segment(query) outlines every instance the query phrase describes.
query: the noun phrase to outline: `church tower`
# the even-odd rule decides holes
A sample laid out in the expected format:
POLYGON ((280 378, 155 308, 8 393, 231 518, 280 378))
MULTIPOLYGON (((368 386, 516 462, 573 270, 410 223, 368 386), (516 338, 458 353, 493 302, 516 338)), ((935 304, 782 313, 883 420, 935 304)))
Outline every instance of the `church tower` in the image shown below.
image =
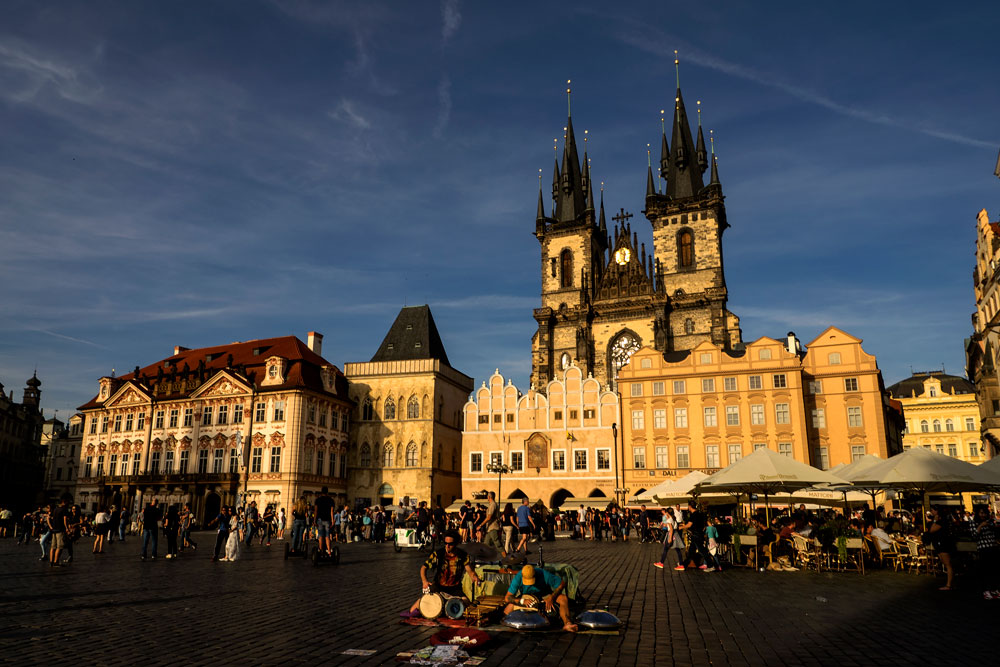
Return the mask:
POLYGON ((724 275, 722 236, 728 224, 713 142, 712 155, 707 153, 699 115, 696 144, 692 134, 679 85, 676 94, 670 143, 664 132, 661 144, 660 175, 666 181, 665 192, 656 192, 651 168, 647 175, 646 207, 643 212, 652 226, 657 268, 662 274, 666 292, 670 300, 669 311, 670 326, 668 348, 672 350, 689 350, 706 340, 730 350, 742 343, 739 319, 727 309, 728 292, 724 275), (709 185, 704 185, 703 176, 711 166, 709 185))

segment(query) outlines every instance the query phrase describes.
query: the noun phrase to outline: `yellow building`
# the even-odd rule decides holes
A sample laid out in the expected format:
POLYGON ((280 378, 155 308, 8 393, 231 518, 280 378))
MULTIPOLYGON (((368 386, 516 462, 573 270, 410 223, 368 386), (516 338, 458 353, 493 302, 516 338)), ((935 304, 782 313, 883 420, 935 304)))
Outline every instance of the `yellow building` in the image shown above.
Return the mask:
POLYGON ((642 348, 619 373, 624 427, 623 476, 629 495, 635 495, 667 478, 696 470, 712 473, 763 447, 824 469, 873 453, 885 458, 892 453, 891 418, 875 358, 862 350, 861 341, 832 326, 804 348, 791 332, 785 341, 764 337, 747 344, 742 351, 728 351, 707 341, 689 351, 664 354, 649 348, 642 348))
POLYGON ((402 308, 376 353, 369 362, 345 363, 345 372, 350 382, 350 394, 357 411, 351 438, 349 494, 357 506, 378 505, 424 500, 446 506, 461 495, 461 410, 474 386, 471 378, 452 368, 428 306, 402 308))
POLYGON ((273 504, 288 508, 301 495, 312 496, 325 486, 342 500, 346 500, 346 455, 350 412, 352 408, 343 374, 321 356, 322 335, 310 331, 307 345, 294 336, 249 341, 202 349, 175 348, 172 356, 122 377, 100 377, 98 394, 79 409, 84 417, 83 445, 77 465, 77 501, 87 510, 109 505, 138 507, 153 497, 167 504, 189 502, 199 519, 214 518, 221 504, 237 504, 244 489, 258 505, 273 504))
POLYGON ((973 276, 976 310, 972 315, 973 334, 966 342, 966 372, 975 388, 979 412, 980 429, 986 457, 991 458, 1000 452, 1000 382, 998 378, 998 355, 1000 351, 1000 222, 990 222, 987 212, 984 208, 977 215, 976 261, 973 276))
POLYGON ((497 370, 464 406, 462 496, 469 499, 485 491, 495 491, 500 482, 499 498, 518 497, 541 498, 549 507, 558 508, 567 497, 614 498, 616 485, 615 435, 611 426, 618 421, 618 401, 615 393, 604 388, 592 377, 584 378, 582 370, 572 363, 548 384, 543 393, 533 388, 523 394, 497 370), (490 463, 508 465, 512 471, 501 479, 486 469, 490 463))

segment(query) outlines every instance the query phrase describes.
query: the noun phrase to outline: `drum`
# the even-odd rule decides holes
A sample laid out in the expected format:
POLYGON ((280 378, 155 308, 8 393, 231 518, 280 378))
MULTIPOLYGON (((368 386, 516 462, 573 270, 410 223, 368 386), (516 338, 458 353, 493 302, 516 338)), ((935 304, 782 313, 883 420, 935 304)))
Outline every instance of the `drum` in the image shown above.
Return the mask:
POLYGON ((458 619, 462 618, 465 612, 465 603, 460 597, 451 597, 444 603, 444 612, 447 617, 451 619, 458 619))
POLYGON ((422 616, 429 619, 437 618, 442 615, 444 608, 444 600, 440 594, 436 593, 427 593, 422 596, 419 602, 419 610, 422 616))
POLYGON ((579 615, 578 619, 578 623, 585 628, 593 630, 611 630, 616 629, 621 626, 621 621, 615 615, 603 610, 587 610, 579 615))
POLYGON ((535 630, 549 627, 549 622, 547 618, 537 611, 514 610, 503 619, 503 624, 518 630, 535 630))

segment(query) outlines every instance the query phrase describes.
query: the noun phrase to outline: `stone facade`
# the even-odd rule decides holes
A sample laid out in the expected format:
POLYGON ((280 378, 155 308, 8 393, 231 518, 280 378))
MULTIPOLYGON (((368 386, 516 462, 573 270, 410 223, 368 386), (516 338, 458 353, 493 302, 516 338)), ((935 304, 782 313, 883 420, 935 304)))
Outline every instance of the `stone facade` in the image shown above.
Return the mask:
POLYGON ((476 392, 463 408, 462 496, 470 499, 501 486, 498 498, 517 497, 541 498, 548 507, 559 507, 566 498, 614 498, 617 468, 612 425, 618 422, 618 401, 616 393, 604 389, 593 377, 584 378, 581 367, 571 365, 541 391, 533 389, 523 393, 496 371, 476 392), (487 470, 489 463, 507 464, 512 471, 501 479, 487 470))
POLYGON ((0 383, 0 507, 9 508, 15 511, 34 509, 42 499, 41 490, 43 485, 45 449, 40 445, 44 419, 40 409, 40 382, 35 375, 26 382, 22 403, 15 402, 13 390, 6 394, 0 383))
POLYGON ((976 261, 973 276, 976 310, 972 315, 973 334, 966 342, 966 370, 969 380, 974 384, 979 411, 981 433, 988 459, 1000 453, 1000 380, 998 376, 1000 349, 1000 222, 990 222, 987 212, 984 208, 977 215, 976 261))
POLYGON ((57 501, 65 493, 74 494, 76 483, 76 467, 82 446, 83 428, 83 416, 79 413, 70 418, 68 425, 55 418, 46 421, 43 427, 42 444, 46 449, 45 496, 50 501, 57 501))

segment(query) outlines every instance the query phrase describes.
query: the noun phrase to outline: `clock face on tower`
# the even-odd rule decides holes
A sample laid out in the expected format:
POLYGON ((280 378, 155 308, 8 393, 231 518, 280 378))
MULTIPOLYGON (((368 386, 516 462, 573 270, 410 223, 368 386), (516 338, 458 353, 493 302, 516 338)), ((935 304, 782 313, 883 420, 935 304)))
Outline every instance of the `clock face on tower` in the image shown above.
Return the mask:
POLYGON ((627 248, 621 248, 615 252, 614 257, 617 264, 621 265, 625 265, 629 261, 631 254, 630 250, 627 248))

